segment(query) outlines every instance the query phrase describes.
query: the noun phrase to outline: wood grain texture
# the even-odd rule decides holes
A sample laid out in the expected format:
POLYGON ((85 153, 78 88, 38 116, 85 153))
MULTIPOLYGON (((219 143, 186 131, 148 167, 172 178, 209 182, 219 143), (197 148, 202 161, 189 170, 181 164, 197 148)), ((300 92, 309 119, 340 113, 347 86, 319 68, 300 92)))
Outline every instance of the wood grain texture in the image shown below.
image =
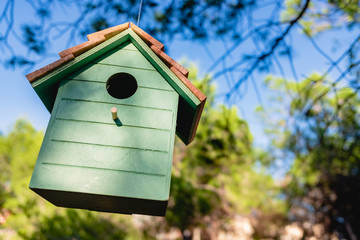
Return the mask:
POLYGON ((65 50, 59 53, 59 54, 61 58, 65 57, 70 54, 72 54, 75 56, 77 56, 96 46, 104 41, 109 39, 128 28, 129 28, 129 23, 126 23, 116 26, 103 30, 87 35, 88 41, 75 46, 65 50))
POLYGON ((30 83, 31 83, 45 75, 57 68, 66 63, 74 59, 75 58, 74 55, 70 54, 67 55, 67 56, 58 60, 43 67, 31 73, 26 75, 27 78, 30 83))
POLYGON ((75 57, 78 56, 83 53, 105 41, 106 39, 105 37, 101 35, 97 35, 97 37, 92 39, 92 40, 85 42, 70 48, 63 51, 59 53, 60 57, 63 58, 71 54, 75 56, 75 57))
POLYGON ((130 27, 130 23, 128 22, 123 24, 122 24, 112 27, 96 32, 91 34, 87 35, 88 40, 97 39, 99 35, 102 36, 104 36, 106 40, 111 38, 121 32, 130 27))
POLYGON ((130 26, 132 30, 137 33, 139 37, 149 46, 154 45, 159 49, 162 51, 164 51, 164 45, 160 42, 144 31, 140 28, 135 25, 136 24, 130 23, 130 26))
POLYGON ((197 98, 200 102, 202 102, 206 100, 206 96, 197 88, 180 72, 179 71, 176 67, 172 66, 170 69, 181 81, 197 98))
POLYGON ((151 45, 150 47, 157 55, 169 68, 174 67, 182 74, 187 78, 189 73, 189 71, 185 68, 170 57, 169 56, 154 45, 151 45))

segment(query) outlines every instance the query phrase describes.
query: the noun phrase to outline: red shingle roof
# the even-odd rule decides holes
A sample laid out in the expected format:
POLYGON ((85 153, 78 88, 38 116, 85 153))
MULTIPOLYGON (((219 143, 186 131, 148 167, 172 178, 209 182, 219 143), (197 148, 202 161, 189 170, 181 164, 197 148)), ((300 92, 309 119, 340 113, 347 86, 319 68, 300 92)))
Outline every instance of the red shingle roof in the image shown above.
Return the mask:
MULTIPOLYGON (((170 57, 164 52, 164 45, 160 42, 132 23, 125 23, 120 25, 119 25, 87 35, 88 41, 85 42, 65 50, 59 53, 60 59, 46 66, 26 75, 26 76, 30 83, 34 82, 34 81, 61 66, 67 62, 73 60, 77 56, 85 52, 99 44, 116 35, 126 29, 131 27, 131 28, 157 55, 183 82, 191 91, 196 89, 190 89, 194 87, 187 79, 189 71, 170 57)), ((199 90, 199 93, 195 94, 201 102, 205 97, 200 95, 202 94, 199 90)))

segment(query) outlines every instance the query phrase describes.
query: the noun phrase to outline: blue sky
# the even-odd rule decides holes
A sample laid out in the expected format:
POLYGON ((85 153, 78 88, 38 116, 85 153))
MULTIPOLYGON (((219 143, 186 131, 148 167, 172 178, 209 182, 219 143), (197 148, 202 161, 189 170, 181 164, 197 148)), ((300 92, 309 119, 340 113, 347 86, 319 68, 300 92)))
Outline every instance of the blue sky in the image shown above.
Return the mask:
MULTIPOLYGON (((0 132, 7 134, 17 118, 27 118, 38 129, 46 129, 50 115, 26 79, 24 70, 20 69, 7 69, 0 65, 0 132)), ((211 54, 215 59, 225 51, 226 47, 223 41, 213 41, 203 42, 175 40, 171 42, 164 42, 168 55, 177 60, 187 59, 198 66, 200 73, 204 74, 204 71, 209 68, 213 61, 205 49, 204 44, 211 52, 211 54)), ((302 35, 297 27, 294 31, 292 39, 295 52, 295 63, 300 80, 314 72, 321 72, 328 66, 328 62, 316 51, 304 35, 302 35)), ((253 87, 249 81, 244 88, 245 93, 243 98, 236 102, 235 106, 239 108, 239 115, 248 121, 250 127, 256 144, 261 145, 268 143, 263 132, 263 126, 258 116, 253 111, 259 104, 253 87)), ((355 33, 344 29, 325 34, 316 37, 316 41, 327 53, 335 58, 341 53, 341 50, 346 48, 352 40, 355 33)), ((265 109, 270 109, 273 107, 271 102, 267 101, 272 93, 262 84, 267 73, 262 73, 254 75, 265 109)), ((17 5, 15 27, 20 28, 20 23, 31 20, 31 14, 25 14, 23 9, 17 5)), ((50 51, 57 53, 64 49, 62 41, 54 40, 51 44, 50 51)), ((50 57, 42 59, 32 71, 37 69, 59 58, 53 55, 50 57)), ((293 79, 286 60, 281 60, 285 74, 289 79, 293 79)), ((220 92, 226 89, 225 79, 219 78, 215 82, 220 92)), ((19 43, 13 40, 14 46, 12 47, 25 50, 19 43)), ((4 25, 0 23, 0 32, 3 32, 4 25)), ((3 9, 4 0, 0 4, 0 10, 3 9)), ((66 16, 59 13, 58 19, 66 16)), ((77 44, 86 40, 76 40, 77 44)), ((217 103, 222 103, 221 98, 217 103)), ((275 75, 281 75, 278 71, 275 75)))

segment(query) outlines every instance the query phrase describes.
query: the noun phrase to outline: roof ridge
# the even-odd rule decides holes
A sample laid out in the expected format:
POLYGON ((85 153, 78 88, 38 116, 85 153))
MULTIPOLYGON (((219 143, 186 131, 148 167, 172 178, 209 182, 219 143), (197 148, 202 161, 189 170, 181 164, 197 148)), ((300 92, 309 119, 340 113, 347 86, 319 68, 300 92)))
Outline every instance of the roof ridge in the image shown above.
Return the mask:
POLYGON ((161 42, 154 38, 143 30, 137 26, 133 23, 131 21, 130 26, 130 28, 149 46, 154 45, 162 51, 164 51, 164 46, 161 42))
POLYGON ((128 22, 123 24, 108 28, 91 34, 87 35, 88 41, 75 46, 65 50, 59 53, 60 57, 62 58, 72 53, 75 57, 83 53, 101 43, 107 40, 121 32, 130 27, 130 23, 128 22))

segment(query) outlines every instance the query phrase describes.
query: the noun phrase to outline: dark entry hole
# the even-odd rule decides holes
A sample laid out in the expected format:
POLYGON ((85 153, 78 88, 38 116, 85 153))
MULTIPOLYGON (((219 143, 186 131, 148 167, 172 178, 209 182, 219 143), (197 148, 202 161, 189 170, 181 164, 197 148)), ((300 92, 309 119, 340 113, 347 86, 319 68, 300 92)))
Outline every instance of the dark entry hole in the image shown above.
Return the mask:
POLYGON ((106 87, 107 92, 113 97, 119 99, 124 99, 129 97, 133 95, 136 91, 138 86, 137 85, 136 79, 131 75, 127 73, 121 72, 122 73, 117 73, 113 75, 107 80, 106 87))

